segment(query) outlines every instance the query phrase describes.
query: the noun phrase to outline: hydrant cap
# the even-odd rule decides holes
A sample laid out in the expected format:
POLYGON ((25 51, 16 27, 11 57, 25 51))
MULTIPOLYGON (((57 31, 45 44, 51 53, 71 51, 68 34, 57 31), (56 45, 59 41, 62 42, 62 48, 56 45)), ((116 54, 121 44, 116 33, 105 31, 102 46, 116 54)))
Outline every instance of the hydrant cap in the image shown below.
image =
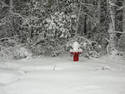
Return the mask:
POLYGON ((75 47, 79 48, 80 46, 80 45, 76 40, 73 44, 73 47, 75 47))

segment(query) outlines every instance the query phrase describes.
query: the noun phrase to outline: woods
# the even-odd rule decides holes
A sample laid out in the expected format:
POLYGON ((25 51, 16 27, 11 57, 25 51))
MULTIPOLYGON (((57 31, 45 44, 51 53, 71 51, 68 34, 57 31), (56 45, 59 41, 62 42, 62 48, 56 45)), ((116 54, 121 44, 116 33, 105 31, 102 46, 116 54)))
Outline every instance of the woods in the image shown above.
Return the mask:
POLYGON ((69 45, 72 41, 77 40, 82 46, 83 52, 87 53, 86 55, 94 57, 101 56, 107 54, 113 55, 115 51, 115 55, 122 51, 125 51, 125 0, 0 0, 0 56, 3 57, 13 56, 17 58, 24 57, 28 55, 24 53, 26 52, 33 55, 44 55, 57 56, 61 54, 64 54, 69 52, 70 45, 69 45), (87 47, 86 47, 82 44, 87 43, 87 47), (20 47, 22 49, 26 49, 20 51, 20 47), (18 50, 15 52, 14 48, 18 50))

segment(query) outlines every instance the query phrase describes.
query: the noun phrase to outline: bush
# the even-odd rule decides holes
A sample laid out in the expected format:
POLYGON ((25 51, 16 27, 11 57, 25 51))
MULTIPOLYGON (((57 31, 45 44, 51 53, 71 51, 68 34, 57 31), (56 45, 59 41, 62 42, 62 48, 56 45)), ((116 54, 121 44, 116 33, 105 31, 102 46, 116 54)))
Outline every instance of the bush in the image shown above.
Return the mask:
POLYGON ((31 57, 32 54, 31 53, 28 48, 27 48, 23 45, 20 44, 22 43, 19 43, 14 39, 9 38, 11 39, 6 39, 2 40, 0 47, 0 58, 5 59, 19 59, 29 57, 31 57))
POLYGON ((28 49, 24 46, 25 47, 18 45, 13 48, 15 49, 13 53, 13 58, 16 59, 28 58, 32 56, 32 54, 29 49, 28 49))
POLYGON ((65 51, 65 47, 67 39, 63 38, 65 39, 61 38, 58 39, 54 38, 56 39, 53 38, 51 39, 38 40, 40 41, 34 45, 31 45, 31 49, 33 54, 36 55, 40 55, 53 56, 57 56, 64 53, 65 51))

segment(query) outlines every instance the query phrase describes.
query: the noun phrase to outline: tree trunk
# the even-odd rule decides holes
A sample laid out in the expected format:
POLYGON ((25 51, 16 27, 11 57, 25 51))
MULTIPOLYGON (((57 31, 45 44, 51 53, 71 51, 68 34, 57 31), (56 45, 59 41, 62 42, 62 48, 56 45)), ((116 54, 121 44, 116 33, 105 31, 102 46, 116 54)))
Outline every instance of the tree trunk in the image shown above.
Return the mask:
POLYGON ((108 31, 109 33, 109 47, 108 45, 109 49, 108 47, 108 53, 112 55, 115 55, 117 51, 116 52, 115 43, 116 34, 115 29, 115 13, 114 9, 112 5, 112 2, 109 0, 107 0, 108 2, 107 1, 109 10, 110 15, 109 13, 111 21, 112 22, 110 22, 108 31))
POLYGON ((87 21, 86 23, 87 19, 87 15, 85 15, 84 18, 84 35, 88 34, 87 33, 87 21))
POLYGON ((75 34, 76 36, 78 33, 79 28, 79 24, 81 13, 81 3, 78 8, 77 21, 75 34))
MULTIPOLYGON (((84 35, 88 34, 87 33, 87 21, 86 23, 87 19, 87 15, 84 15, 84 35)), ((84 0, 85 3, 88 3, 86 2, 88 1, 84 0)))
POLYGON ((9 2, 10 6, 10 9, 12 12, 13 8, 13 0, 10 0, 10 4, 9 2))
POLYGON ((98 0, 98 22, 100 25, 101 15, 101 0, 98 0))
POLYGON ((125 0, 123 2, 124 9, 123 7, 123 32, 125 32, 125 0))

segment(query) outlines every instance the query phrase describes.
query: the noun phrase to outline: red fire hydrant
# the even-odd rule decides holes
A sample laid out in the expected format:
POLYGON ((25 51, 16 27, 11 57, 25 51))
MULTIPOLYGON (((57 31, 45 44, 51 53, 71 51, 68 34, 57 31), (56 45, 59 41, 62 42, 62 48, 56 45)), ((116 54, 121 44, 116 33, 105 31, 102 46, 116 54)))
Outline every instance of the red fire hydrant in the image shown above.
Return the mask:
POLYGON ((81 54, 82 50, 81 48, 80 50, 80 45, 76 40, 72 45, 72 50, 71 48, 70 52, 73 56, 73 61, 79 61, 79 55, 81 54))
POLYGON ((79 54, 81 54, 81 52, 71 52, 72 55, 73 53, 73 61, 79 61, 79 54))

